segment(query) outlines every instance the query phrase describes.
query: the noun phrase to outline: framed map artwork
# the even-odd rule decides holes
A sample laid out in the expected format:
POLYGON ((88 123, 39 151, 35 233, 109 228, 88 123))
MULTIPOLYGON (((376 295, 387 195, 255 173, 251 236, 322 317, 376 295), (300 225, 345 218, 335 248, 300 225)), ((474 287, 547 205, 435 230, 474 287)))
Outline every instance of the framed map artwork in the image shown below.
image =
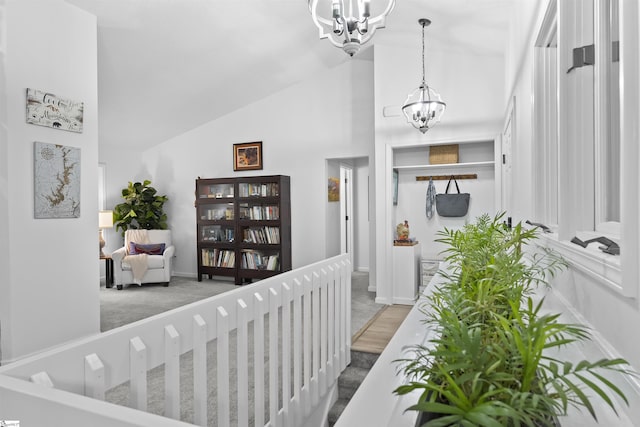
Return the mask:
POLYGON ((34 215, 35 219, 50 218, 80 218, 80 149, 78 148, 40 142, 35 142, 34 149, 34 215))

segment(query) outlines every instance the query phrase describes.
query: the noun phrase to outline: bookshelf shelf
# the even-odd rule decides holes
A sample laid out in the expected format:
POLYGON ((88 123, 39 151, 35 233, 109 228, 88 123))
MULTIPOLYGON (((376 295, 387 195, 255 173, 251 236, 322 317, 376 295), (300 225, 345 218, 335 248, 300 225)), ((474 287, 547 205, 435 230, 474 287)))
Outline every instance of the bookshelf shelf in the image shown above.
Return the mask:
POLYGON ((196 187, 198 282, 205 276, 232 276, 237 285, 272 276, 291 269, 291 236, 290 177, 281 175, 234 178, 196 179, 196 187))

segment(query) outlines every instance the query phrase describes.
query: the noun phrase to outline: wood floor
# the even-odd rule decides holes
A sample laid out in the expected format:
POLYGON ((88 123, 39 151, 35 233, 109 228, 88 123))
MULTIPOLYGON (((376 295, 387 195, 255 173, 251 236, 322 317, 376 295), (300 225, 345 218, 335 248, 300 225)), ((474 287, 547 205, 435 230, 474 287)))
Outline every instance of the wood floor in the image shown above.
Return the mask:
POLYGON ((414 307, 407 305, 390 305, 384 307, 359 331, 354 335, 352 342, 352 350, 378 354, 381 354, 384 349, 395 333, 410 311, 414 307))

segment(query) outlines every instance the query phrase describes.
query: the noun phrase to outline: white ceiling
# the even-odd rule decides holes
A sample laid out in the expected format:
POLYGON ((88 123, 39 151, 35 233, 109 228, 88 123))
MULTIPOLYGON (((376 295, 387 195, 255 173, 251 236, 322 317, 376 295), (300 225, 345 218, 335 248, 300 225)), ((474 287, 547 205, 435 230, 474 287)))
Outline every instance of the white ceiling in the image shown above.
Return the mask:
MULTIPOLYGON (((306 0, 66 0, 98 16, 99 144, 146 149, 303 80, 308 76, 369 54, 365 49, 352 59, 325 40, 319 40, 317 30, 312 22, 306 0)), ((371 42, 415 46, 416 56, 420 54, 420 28, 416 20, 425 16, 434 22, 427 31, 427 50, 461 51, 479 55, 504 55, 512 5, 519 0, 397 0, 396 7, 387 20, 387 27, 377 32, 371 42)))

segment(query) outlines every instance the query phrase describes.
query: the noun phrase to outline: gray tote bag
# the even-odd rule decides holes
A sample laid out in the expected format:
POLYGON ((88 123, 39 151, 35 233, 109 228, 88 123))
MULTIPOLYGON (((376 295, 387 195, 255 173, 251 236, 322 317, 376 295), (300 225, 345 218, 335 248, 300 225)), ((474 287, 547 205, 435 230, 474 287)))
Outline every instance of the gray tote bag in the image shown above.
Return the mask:
POLYGON ((470 193, 461 193, 457 182, 453 175, 449 180, 444 194, 436 194, 436 210, 439 216, 446 217, 462 217, 466 215, 468 211, 470 199, 470 193), (449 193, 450 184, 453 179, 456 187, 457 193, 449 193))

